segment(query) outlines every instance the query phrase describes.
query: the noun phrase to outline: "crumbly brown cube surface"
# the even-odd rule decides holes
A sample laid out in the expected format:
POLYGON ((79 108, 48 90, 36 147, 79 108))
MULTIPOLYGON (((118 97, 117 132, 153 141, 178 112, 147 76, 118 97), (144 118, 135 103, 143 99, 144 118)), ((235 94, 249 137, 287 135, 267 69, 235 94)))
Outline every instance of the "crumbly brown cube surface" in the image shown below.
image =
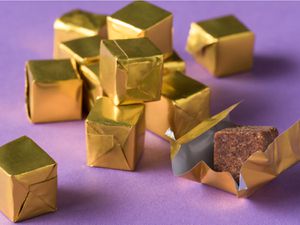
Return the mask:
POLYGON ((239 176, 242 165, 248 158, 252 154, 257 151, 265 151, 270 143, 278 136, 278 131, 276 128, 267 126, 239 126, 241 127, 226 128, 215 133, 214 138, 214 169, 217 171, 227 171, 231 173, 234 178, 238 183, 239 180, 239 176))

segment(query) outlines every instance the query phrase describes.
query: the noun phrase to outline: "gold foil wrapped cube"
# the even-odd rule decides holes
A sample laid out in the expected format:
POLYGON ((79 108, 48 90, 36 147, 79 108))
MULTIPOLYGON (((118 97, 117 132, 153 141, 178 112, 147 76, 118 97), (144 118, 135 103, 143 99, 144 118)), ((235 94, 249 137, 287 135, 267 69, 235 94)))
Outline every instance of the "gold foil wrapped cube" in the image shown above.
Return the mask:
POLYGON ((176 53, 178 52, 173 51, 172 55, 168 57, 168 58, 164 60, 163 73, 164 74, 168 74, 172 72, 179 71, 183 73, 185 72, 186 65, 184 60, 176 53))
POLYGON ((83 89, 83 100, 84 108, 85 108, 88 113, 94 105, 96 99, 102 96, 103 96, 103 91, 102 87, 100 83, 99 74, 99 63, 95 63, 93 64, 85 65, 81 65, 80 67, 82 78, 84 82, 83 89))
POLYGON ((111 15, 107 17, 107 21, 108 39, 125 39, 134 38, 147 37, 167 56, 171 54, 173 45, 172 40, 172 34, 173 18, 173 14, 152 4, 144 1, 135 1, 111 15))
POLYGON ((86 130, 87 152, 87 165, 94 167, 101 167, 124 170, 134 170, 137 163, 143 152, 144 146, 145 123, 144 116, 144 105, 140 104, 121 106, 115 106, 111 100, 105 96, 96 101, 95 105, 89 114, 86 120, 86 130))
POLYGON ((82 111, 82 81, 79 76, 70 60, 34 60, 26 62, 26 101, 28 117, 34 123, 73 120, 81 119, 82 111))
POLYGON ((163 63, 163 56, 159 49, 147 38, 141 38, 137 39, 115 40, 102 40, 100 50, 100 81, 104 91, 113 100, 116 105, 132 104, 158 100, 160 99, 162 75, 163 63))
POLYGON ((245 71, 251 69, 253 62, 254 34, 234 16, 231 15, 203 21, 196 23, 192 23, 190 29, 187 41, 186 50, 194 57, 196 61, 204 66, 209 72, 218 77, 245 71))
POLYGON ((165 133, 170 127, 176 137, 180 137, 200 122, 210 116, 210 88, 199 82, 190 78, 182 73, 178 71, 164 76, 163 75, 162 96, 160 101, 150 102, 146 103, 146 128, 156 134, 166 139, 165 133))
POLYGON ((75 60, 79 65, 95 63, 99 61, 100 38, 97 34, 96 36, 86 37, 60 43, 59 47, 60 49, 59 54, 57 58, 70 58, 75 60))
POLYGON ((55 161, 35 143, 29 138, 25 136, 17 139, 0 147, 0 209, 11 221, 15 222, 34 217, 46 213, 56 211, 57 179, 57 166, 55 161))
POLYGON ((100 35, 100 37, 107 38, 106 23, 106 15, 95 14, 90 12, 85 11, 76 9, 64 14, 59 18, 55 20, 54 25, 54 56, 56 59, 59 55, 59 46, 61 42, 63 42, 78 38, 92 36, 96 35, 100 35))

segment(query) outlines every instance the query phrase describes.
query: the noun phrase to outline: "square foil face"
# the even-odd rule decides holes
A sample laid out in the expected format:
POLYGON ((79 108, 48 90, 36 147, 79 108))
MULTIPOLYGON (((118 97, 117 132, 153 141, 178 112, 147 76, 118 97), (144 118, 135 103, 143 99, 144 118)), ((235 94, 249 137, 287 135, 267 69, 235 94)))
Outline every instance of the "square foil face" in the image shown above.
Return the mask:
POLYGON ((0 209, 11 221, 15 222, 34 217, 46 213, 56 211, 57 179, 57 166, 55 161, 35 143, 30 138, 23 136, 7 144, 0 147, 0 179, 1 183, 0 190, 0 209))
POLYGON ((105 97, 101 97, 96 101, 95 105, 89 114, 86 120, 86 130, 87 152, 87 165, 94 167, 99 167, 124 170, 134 170, 139 159, 143 153, 144 145, 145 128, 144 111, 144 105, 140 104, 121 106, 115 106, 109 98, 105 97))
POLYGON ((74 68, 74 67, 70 60, 33 60, 26 63, 26 102, 28 118, 34 123, 51 122, 81 119, 82 103, 82 81, 74 68))
POLYGON ((146 103, 146 128, 156 134, 166 139, 165 133, 169 128, 173 131, 176 138, 181 136, 198 124, 210 116, 210 88, 178 71, 164 76, 163 75, 162 96, 160 101, 146 103), (160 112, 161 116, 157 117, 157 112, 160 112))
POLYGON ((83 107, 85 112, 89 112, 94 105, 96 100, 97 99, 103 96, 103 91, 102 87, 100 83, 99 72, 99 63, 93 63, 95 64, 82 65, 80 66, 81 76, 81 77, 83 81, 83 107))
POLYGON ((172 13, 169 12, 152 4, 145 1, 134 1, 110 16, 109 15, 107 19, 108 39, 128 39, 133 38, 148 37, 162 52, 166 56, 170 55, 172 51, 173 42, 172 37, 173 17, 172 13))
POLYGON ((164 61, 163 70, 163 74, 165 75, 171 73, 173 73, 177 71, 184 73, 185 73, 186 65, 185 61, 180 57, 176 51, 173 51, 172 55, 171 55, 167 58, 164 61))
POLYGON ((100 51, 100 81, 104 91, 113 100, 116 105, 122 105, 140 103, 158 100, 160 99, 163 65, 163 56, 158 48, 147 38, 142 38, 138 39, 114 40, 102 40, 100 51))
POLYGON ((230 15, 231 16, 226 16, 199 22, 197 23, 192 23, 190 29, 186 47, 186 50, 194 57, 197 62, 201 64, 211 73, 216 76, 224 76, 245 71, 251 69, 253 63, 254 33, 252 32, 234 16, 230 15))
POLYGON ((86 11, 76 9, 66 13, 59 18, 56 19, 54 23, 54 31, 55 35, 54 40, 54 58, 59 57, 59 46, 61 42, 63 42, 79 38, 91 36, 98 35, 103 38, 107 38, 106 23, 106 15, 97 14, 86 11))
POLYGON ((86 37, 63 42, 59 45, 60 49, 59 54, 57 58, 69 58, 74 59, 77 63, 81 65, 84 64, 88 64, 95 63, 99 61, 99 56, 100 42, 101 40, 98 34, 97 36, 86 37))

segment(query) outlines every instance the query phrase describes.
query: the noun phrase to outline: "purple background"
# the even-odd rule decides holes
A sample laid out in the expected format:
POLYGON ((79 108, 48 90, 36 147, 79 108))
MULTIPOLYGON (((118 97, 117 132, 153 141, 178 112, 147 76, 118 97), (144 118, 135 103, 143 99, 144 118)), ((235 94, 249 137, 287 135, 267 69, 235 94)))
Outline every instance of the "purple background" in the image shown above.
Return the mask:
MULTIPOLYGON (((59 163, 59 177, 58 212, 22 222, 25 224, 158 224, 271 224, 299 224, 300 196, 300 165, 294 167, 260 190, 249 199, 239 199, 232 195, 213 188, 172 176, 169 157, 169 145, 151 133, 147 133, 145 153, 135 173, 87 167, 85 163, 84 121, 33 125, 28 122, 25 114, 24 97, 24 64, 25 60, 51 58, 53 41, 53 20, 68 10, 78 8, 109 14, 124 6, 124 2, 0 2, 0 9, 0 120, 0 143, 3 144, 22 135, 29 135, 59 163)), ((212 111, 215 113, 240 100, 245 100, 232 114, 232 118, 236 123, 259 125, 273 125, 283 131, 300 118, 300 105, 299 100, 300 92, 299 35, 300 3, 294 2, 230 2, 155 2, 159 5, 173 12, 175 17, 174 47, 187 62, 187 72, 196 79, 209 85, 212 89, 212 111), (252 72, 221 79, 213 78, 185 52, 184 48, 190 22, 231 13, 236 15, 256 33, 255 64, 252 72)), ((0 225, 6 225, 11 223, 0 213, 0 225)))

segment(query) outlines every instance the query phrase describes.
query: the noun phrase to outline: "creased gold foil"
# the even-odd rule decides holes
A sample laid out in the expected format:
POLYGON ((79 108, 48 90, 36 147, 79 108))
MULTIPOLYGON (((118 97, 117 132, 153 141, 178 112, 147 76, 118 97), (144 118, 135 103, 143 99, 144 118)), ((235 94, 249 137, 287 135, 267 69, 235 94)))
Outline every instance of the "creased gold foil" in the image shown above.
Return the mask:
POLYGON ((34 217, 46 213, 56 211, 57 179, 57 166, 54 160, 29 138, 24 136, 0 147, 0 209, 11 221, 15 222, 34 217))
POLYGON ((77 63, 81 65, 85 65, 95 63, 99 61, 99 55, 100 43, 101 39, 97 34, 96 36, 86 37, 68 41, 60 43, 59 47, 60 49, 59 53, 57 57, 62 59, 65 58, 69 58, 74 59, 77 63))
POLYGON ((76 71, 75 67, 70 60, 33 60, 26 63, 26 107, 29 120, 34 123, 49 122, 81 119, 82 111, 82 81, 76 71))
POLYGON ((164 61, 163 69, 163 73, 164 75, 167 74, 177 71, 184 73, 185 73, 185 70, 186 66, 185 61, 176 53, 178 52, 173 51, 172 55, 166 59, 164 61))
POLYGON ((93 13, 81 10, 72 10, 61 17, 55 20, 54 25, 54 31, 55 35, 54 40, 54 58, 57 58, 59 55, 59 47, 60 43, 74 39, 91 36, 98 35, 103 38, 107 38, 106 23, 106 15, 95 14, 93 13))
POLYGON ((171 13, 152 4, 144 1, 134 1, 110 16, 107 17, 108 39, 128 39, 133 38, 148 37, 162 52, 167 58, 172 52, 173 43, 172 36, 173 16, 171 13))
POLYGON ((226 16, 190 24, 191 25, 186 46, 186 50, 194 57, 196 61, 204 66, 209 72, 218 77, 245 71, 251 69, 253 63, 254 33, 252 32, 246 27, 234 16, 226 16))
POLYGON ((173 140, 171 142, 171 155, 173 172, 177 176, 183 177, 197 182, 209 185, 234 194, 239 197, 248 197, 264 185, 277 177, 277 176, 300 160, 300 121, 296 122, 287 130, 280 135, 270 144, 265 152, 258 151, 251 155, 244 163, 241 169, 239 183, 237 183, 229 172, 217 172, 213 170, 213 137, 215 132, 224 128, 234 126, 228 119, 229 112, 237 106, 234 105, 215 116, 201 123, 184 135, 176 140, 169 129, 168 134, 173 140))
POLYGON ((140 103, 158 100, 160 99, 163 67, 163 56, 161 53, 148 38, 142 38, 138 39, 114 40, 102 40, 100 50, 100 81, 104 91, 114 102, 117 105, 122 105, 140 103))
POLYGON ((96 100, 104 95, 102 87, 100 83, 99 72, 99 63, 95 63, 93 64, 85 65, 81 65, 80 68, 83 81, 84 85, 83 86, 83 102, 86 113, 90 111, 94 105, 96 100))
POLYGON ((96 101, 95 105, 89 114, 86 120, 86 131, 87 153, 87 165, 94 167, 101 167, 124 170, 134 170, 139 159, 143 153, 144 145, 145 126, 144 111, 144 105, 140 104, 121 106, 115 106, 109 98, 105 97, 101 97, 96 101))
POLYGON ((166 139, 165 133, 169 127, 173 131, 176 138, 180 137, 203 120, 208 118, 210 115, 210 89, 205 85, 190 78, 181 72, 177 71, 163 76, 162 93, 160 101, 155 101, 146 103, 146 128, 156 134, 166 139), (156 116, 159 111, 160 115, 156 116))

